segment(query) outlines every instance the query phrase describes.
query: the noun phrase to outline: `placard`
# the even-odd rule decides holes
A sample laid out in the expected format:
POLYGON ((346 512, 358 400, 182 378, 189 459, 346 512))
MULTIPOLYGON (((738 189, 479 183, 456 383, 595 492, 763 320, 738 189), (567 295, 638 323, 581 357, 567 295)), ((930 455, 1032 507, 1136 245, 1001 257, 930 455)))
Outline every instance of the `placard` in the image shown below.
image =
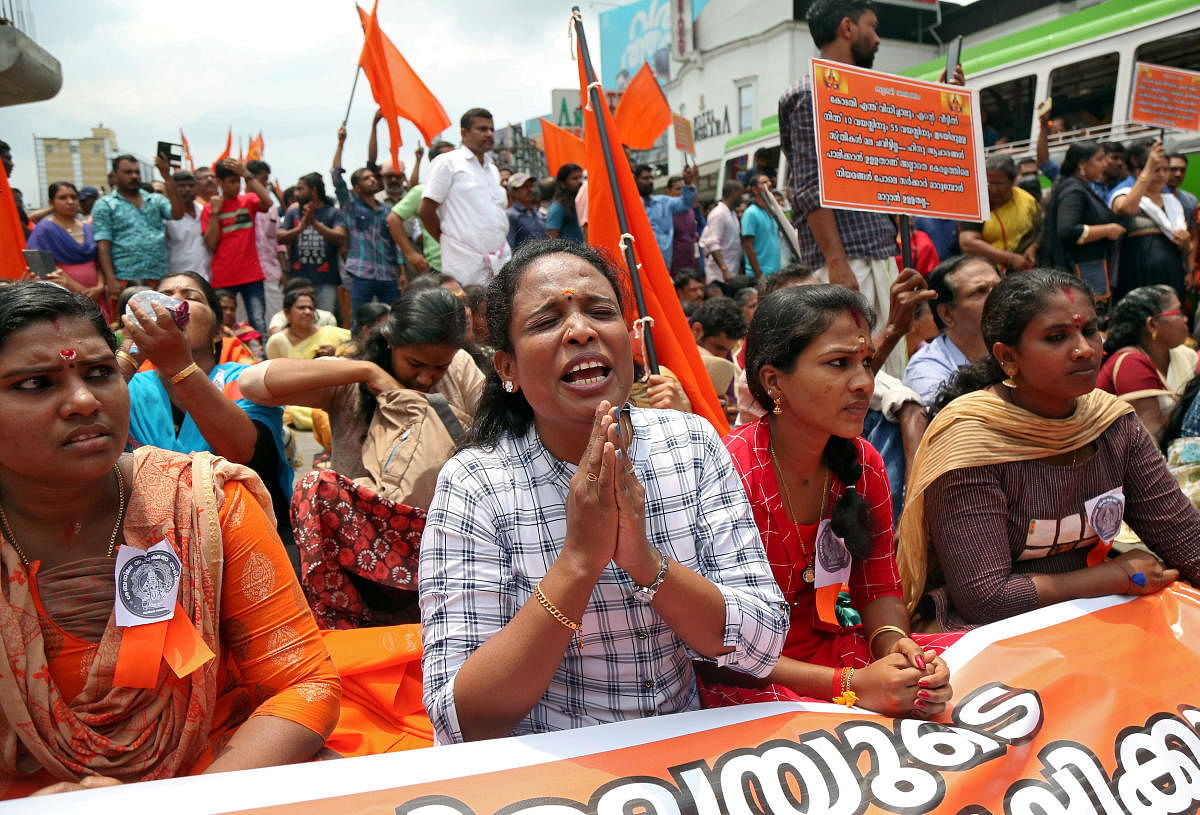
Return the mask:
POLYGON ((691 123, 688 119, 677 114, 672 114, 674 131, 675 145, 677 149, 694 156, 695 152, 692 128, 691 123))
POLYGON ((1161 128, 1200 132, 1200 72, 1190 71, 1139 62, 1135 64, 1135 75, 1130 117, 1133 122, 1161 128))
POLYGON ((814 119, 821 207, 931 216, 973 222, 985 222, 989 213, 984 170, 978 92, 972 89, 910 79, 827 60, 811 59, 814 119))

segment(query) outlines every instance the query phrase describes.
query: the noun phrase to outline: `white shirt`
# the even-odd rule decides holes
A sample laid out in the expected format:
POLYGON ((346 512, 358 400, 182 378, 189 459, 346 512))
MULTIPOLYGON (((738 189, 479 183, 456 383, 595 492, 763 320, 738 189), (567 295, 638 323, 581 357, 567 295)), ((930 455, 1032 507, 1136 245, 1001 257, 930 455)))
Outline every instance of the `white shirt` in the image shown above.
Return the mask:
POLYGON ((706 282, 724 282, 725 276, 712 254, 714 250, 719 251, 726 266, 734 274, 740 273, 742 266, 742 249, 740 225, 737 216, 723 201, 719 201, 709 214, 707 223, 698 243, 705 255, 705 274, 706 282))
POLYGON ((422 197, 437 202, 441 233, 442 271, 452 276, 461 284, 486 284, 512 254, 507 242, 509 224, 506 212, 507 196, 500 182, 497 168, 488 155, 481 162, 469 148, 463 146, 437 158, 431 165, 424 183, 422 197))
POLYGON ((256 247, 259 263, 266 280, 275 281, 281 279, 281 271, 277 251, 278 245, 277 234, 280 218, 276 206, 272 206, 265 212, 259 211, 255 217, 256 247))
POLYGON ((204 207, 197 199, 192 202, 194 218, 186 212, 179 220, 165 220, 165 238, 169 253, 169 274, 176 274, 187 271, 196 272, 207 280, 211 280, 211 255, 204 241, 200 217, 204 207))

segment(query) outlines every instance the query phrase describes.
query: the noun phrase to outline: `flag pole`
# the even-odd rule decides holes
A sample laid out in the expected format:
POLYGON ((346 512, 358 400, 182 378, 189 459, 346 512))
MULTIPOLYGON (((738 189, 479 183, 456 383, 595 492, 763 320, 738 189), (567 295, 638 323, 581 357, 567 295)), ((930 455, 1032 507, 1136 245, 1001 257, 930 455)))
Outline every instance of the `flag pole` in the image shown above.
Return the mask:
MULTIPOLYGON (((613 157, 601 105, 605 104, 600 92, 591 61, 579 6, 573 6, 572 11, 574 29, 579 45, 588 88, 589 101, 594 112, 609 184, 612 191, 619 228, 623 236, 630 233, 628 221, 621 196, 613 157)), ((659 367, 646 307, 639 270, 631 241, 623 241, 623 253, 629 272, 639 319, 641 323, 647 370, 654 375, 659 374, 659 367)))
POLYGON ((356 68, 350 96, 345 114, 343 119, 342 126, 347 124, 355 92, 358 79, 361 72, 361 63, 356 68))

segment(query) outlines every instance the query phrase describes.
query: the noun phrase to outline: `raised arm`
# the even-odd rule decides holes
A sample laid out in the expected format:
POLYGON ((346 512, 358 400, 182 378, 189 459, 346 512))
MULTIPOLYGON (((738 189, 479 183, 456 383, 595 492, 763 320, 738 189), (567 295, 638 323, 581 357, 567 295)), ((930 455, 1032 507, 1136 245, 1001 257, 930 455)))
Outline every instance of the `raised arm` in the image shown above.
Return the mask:
POLYGON ((400 387, 396 381, 375 364, 364 360, 334 359, 313 359, 309 360, 278 358, 252 366, 244 371, 239 379, 239 385, 244 397, 255 403, 268 406, 302 405, 327 410, 331 402, 333 390, 345 385, 365 382, 377 394, 400 387))

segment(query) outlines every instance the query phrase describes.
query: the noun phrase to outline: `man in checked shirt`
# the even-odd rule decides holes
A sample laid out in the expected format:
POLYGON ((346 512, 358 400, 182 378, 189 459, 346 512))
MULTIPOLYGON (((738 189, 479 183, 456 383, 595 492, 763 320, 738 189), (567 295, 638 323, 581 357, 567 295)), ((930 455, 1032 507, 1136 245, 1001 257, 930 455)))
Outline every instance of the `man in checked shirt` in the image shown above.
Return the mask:
MULTIPOLYGON (((860 290, 885 325, 890 311, 889 289, 898 272, 894 257, 897 252, 897 228, 891 215, 857 210, 831 210, 820 206, 810 77, 806 76, 781 96, 779 103, 780 140, 790 168, 788 186, 792 204, 792 216, 804 265, 814 269, 829 282, 860 290)), ((880 43, 875 4, 869 0, 814 0, 807 14, 808 27, 822 58, 870 70, 880 43)), ((899 343, 883 368, 898 379, 904 373, 904 346, 899 343)), ((955 73, 953 84, 964 84, 960 67, 955 73)))

